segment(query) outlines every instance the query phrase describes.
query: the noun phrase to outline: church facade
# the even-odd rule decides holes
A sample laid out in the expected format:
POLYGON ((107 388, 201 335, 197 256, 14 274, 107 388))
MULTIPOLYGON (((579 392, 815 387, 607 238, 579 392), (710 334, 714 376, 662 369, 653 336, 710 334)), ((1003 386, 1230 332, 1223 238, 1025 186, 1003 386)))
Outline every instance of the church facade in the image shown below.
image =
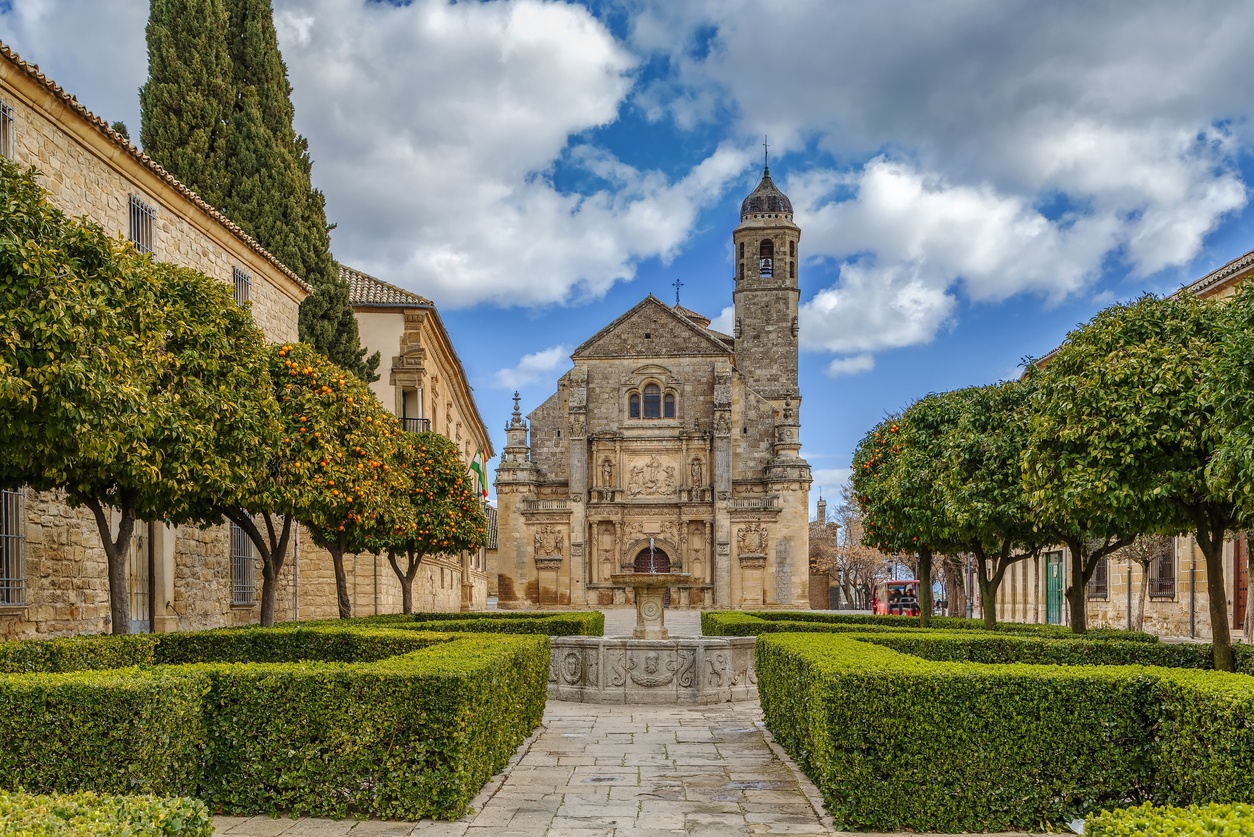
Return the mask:
POLYGON ((613 574, 635 571, 688 573, 691 580, 669 591, 673 607, 808 609, 808 493, 811 481, 810 466, 799 456, 798 323, 798 247, 800 236, 788 198, 774 185, 767 169, 758 187, 742 203, 740 223, 733 232, 735 335, 712 331, 710 320, 680 305, 669 306, 651 295, 581 344, 571 355, 574 367, 558 381, 557 391, 524 419, 516 400, 496 478, 498 505, 497 591, 501 608, 594 607, 631 602, 631 590, 612 583, 613 574))

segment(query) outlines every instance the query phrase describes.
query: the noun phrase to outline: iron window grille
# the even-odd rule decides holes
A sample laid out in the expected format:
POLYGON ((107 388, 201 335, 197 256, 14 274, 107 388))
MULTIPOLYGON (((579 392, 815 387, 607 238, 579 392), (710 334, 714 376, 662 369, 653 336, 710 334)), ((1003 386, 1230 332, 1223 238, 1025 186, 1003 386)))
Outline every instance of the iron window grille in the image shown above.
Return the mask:
POLYGON ((1087 586, 1087 598, 1092 599, 1104 599, 1108 598, 1109 586, 1108 559, 1103 558, 1098 561, 1087 586))
POLYGON ((15 159, 15 120, 13 108, 7 103, 0 101, 0 155, 10 159, 15 159))
POLYGON ((231 522, 231 605, 254 605, 256 600, 255 563, 255 547, 243 528, 231 522))
POLYGON ((0 490, 0 606, 24 606, 27 602, 25 515, 25 490, 0 490))
POLYGON ((130 240, 138 251, 142 253, 154 253, 154 241, 155 209, 133 193, 130 197, 130 240))
POLYGON ((239 267, 235 267, 233 270, 234 290, 235 300, 238 305, 242 305, 251 300, 251 275, 239 267))
POLYGON ((1174 598, 1176 594, 1176 550, 1174 541, 1150 562, 1149 571, 1148 595, 1152 598, 1174 598))

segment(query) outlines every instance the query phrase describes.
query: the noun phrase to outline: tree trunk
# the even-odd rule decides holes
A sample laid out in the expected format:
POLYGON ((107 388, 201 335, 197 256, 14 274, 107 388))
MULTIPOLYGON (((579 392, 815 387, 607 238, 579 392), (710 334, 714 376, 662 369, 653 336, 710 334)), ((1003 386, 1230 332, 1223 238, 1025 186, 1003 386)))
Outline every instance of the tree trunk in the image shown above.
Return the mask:
POLYGON ((918 559, 918 575, 920 582, 919 598, 920 612, 920 628, 930 628, 932 611, 932 574, 933 556, 931 550, 926 547, 922 547, 919 552, 918 559))
POLYGON ((995 630, 997 625, 995 572, 991 578, 988 573, 988 561, 981 548, 977 548, 974 552, 976 565, 978 584, 980 591, 982 616, 985 630, 995 630))
POLYGON ((1078 539, 1065 541, 1070 555, 1070 583, 1064 592, 1069 606, 1070 628, 1073 633, 1084 634, 1087 627, 1086 587, 1087 577, 1083 543, 1078 539))
POLYGON ((127 564, 135 521, 134 503, 124 494, 119 496, 120 506, 120 520, 115 540, 109 520, 108 510, 96 499, 87 500, 85 504, 93 513, 104 550, 106 554, 111 618, 111 634, 130 634, 129 589, 127 575, 127 564))
POLYGON ((261 514, 266 524, 265 534, 260 531, 253 516, 243 509, 222 507, 215 510, 243 530, 253 544, 262 560, 262 584, 260 602, 260 624, 264 627, 272 627, 274 623, 274 613, 277 594, 277 580, 284 564, 292 526, 292 518, 286 515, 282 516, 280 528, 276 531, 273 518, 268 511, 261 514))
POLYGON ((1212 519, 1200 512, 1197 516, 1198 524, 1195 534, 1197 542, 1203 553, 1207 569, 1207 589, 1211 622, 1214 670, 1235 672, 1235 664, 1228 619, 1226 591, 1223 572, 1222 549, 1225 526, 1219 521, 1212 519))
POLYGON ((1150 567, 1149 562, 1141 564, 1142 572, 1139 588, 1139 597, 1138 606, 1135 624, 1135 628, 1138 632, 1144 630, 1144 622, 1145 608, 1148 596, 1149 577, 1150 567))
POLYGON ((422 554, 411 551, 406 552, 408 562, 405 571, 402 572, 396 559, 396 552, 392 549, 388 549, 387 555, 389 563, 400 583, 402 590, 402 613, 410 616, 413 612, 413 599, 412 586, 421 562, 422 554))
POLYGON ((967 597, 965 583, 963 562, 956 556, 946 556, 942 561, 948 606, 948 615, 961 617, 965 614, 967 597))
POLYGON ((343 560, 346 547, 344 539, 341 535, 335 541, 327 543, 327 548, 332 557, 336 583, 338 608, 338 614, 340 619, 347 619, 352 617, 352 606, 349 596, 347 578, 343 560))

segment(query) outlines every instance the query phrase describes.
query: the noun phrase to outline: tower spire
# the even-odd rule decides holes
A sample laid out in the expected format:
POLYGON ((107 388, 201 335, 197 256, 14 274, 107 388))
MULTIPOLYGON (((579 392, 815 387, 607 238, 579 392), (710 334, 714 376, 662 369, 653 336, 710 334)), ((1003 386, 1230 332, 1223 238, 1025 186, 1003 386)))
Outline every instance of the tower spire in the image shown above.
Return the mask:
POLYGON ((764 175, 769 176, 769 146, 768 142, 769 138, 767 135, 764 135, 764 175))

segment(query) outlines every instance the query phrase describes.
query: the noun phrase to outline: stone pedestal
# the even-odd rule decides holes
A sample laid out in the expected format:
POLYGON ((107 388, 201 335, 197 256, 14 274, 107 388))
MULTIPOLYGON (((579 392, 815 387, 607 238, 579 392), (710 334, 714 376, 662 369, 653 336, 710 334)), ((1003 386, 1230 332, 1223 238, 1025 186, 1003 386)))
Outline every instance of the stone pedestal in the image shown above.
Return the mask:
POLYGON ((697 637, 658 641, 597 637, 568 636, 551 638, 551 655, 548 694, 549 699, 576 702, 611 704, 697 705, 756 699, 755 637, 697 637))
POLYGON ((637 624, 633 631, 633 638, 647 640, 667 640, 669 635, 664 623, 664 599, 667 588, 691 582, 691 575, 687 573, 626 573, 611 575, 612 584, 633 587, 637 618, 637 624))

